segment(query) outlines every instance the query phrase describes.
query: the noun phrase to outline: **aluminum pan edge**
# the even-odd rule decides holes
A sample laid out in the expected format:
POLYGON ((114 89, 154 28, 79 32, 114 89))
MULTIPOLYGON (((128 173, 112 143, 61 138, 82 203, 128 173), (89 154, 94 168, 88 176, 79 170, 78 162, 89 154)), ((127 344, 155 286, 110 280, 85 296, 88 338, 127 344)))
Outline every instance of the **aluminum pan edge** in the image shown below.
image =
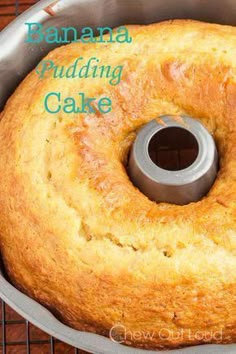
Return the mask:
MULTIPOLYGON (((11 307, 22 316, 47 333, 71 345, 90 352, 98 354, 150 354, 157 353, 157 351, 150 351, 129 347, 112 342, 111 340, 103 336, 87 332, 77 331, 63 324, 54 317, 47 309, 18 290, 14 287, 0 274, 0 297, 11 307)), ((232 344, 227 345, 204 345, 169 351, 170 354, 223 354, 221 353, 230 354, 235 354, 236 345, 232 344)))

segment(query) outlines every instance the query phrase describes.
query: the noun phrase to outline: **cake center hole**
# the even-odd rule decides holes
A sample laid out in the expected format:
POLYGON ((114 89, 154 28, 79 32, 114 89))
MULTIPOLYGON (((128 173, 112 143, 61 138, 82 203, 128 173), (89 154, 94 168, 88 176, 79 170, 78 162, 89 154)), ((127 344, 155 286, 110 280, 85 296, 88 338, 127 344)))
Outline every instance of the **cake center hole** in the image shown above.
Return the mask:
POLYGON ((177 127, 167 127, 157 132, 151 139, 149 143, 148 149, 149 155, 154 164, 163 169, 173 171, 181 170, 186 168, 193 164, 196 159, 198 155, 199 150, 198 143, 194 135, 187 130, 183 128, 177 127))

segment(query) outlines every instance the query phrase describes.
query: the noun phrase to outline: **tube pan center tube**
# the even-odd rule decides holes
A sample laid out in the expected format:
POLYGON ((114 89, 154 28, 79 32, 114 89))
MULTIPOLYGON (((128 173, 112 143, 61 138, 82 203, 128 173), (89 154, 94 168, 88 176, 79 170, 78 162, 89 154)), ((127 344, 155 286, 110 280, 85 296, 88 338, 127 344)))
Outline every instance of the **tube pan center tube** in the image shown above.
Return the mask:
POLYGON ((150 199, 157 202, 165 202, 179 205, 183 205, 198 201, 207 194, 216 179, 218 168, 218 155, 216 146, 213 138, 206 128, 197 120, 187 116, 165 115, 151 121, 140 129, 132 146, 128 166, 128 171, 130 178, 135 186, 150 199))

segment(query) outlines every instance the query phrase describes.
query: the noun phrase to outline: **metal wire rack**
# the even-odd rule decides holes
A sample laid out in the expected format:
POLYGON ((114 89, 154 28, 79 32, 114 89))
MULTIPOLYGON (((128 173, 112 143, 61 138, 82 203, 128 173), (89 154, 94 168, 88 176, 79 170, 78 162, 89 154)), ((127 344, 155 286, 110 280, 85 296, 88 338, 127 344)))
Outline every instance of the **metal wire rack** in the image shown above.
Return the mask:
POLYGON ((35 4, 39 0, 0 0, 0 30, 2 29, 17 16, 31 6, 35 4))
MULTIPOLYGON (((0 354, 76 354, 85 354, 85 352, 72 347, 48 335, 40 330, 23 318, 14 311, 0 299, 0 354)), ((0 0, 0 30, 2 29, 17 16, 31 6, 40 0, 0 0)))
POLYGON ((52 354, 80 354, 85 353, 62 342, 48 335, 37 328, 19 315, 15 312, 1 300, 1 308, 0 312, 1 318, 0 322, 1 326, 1 334, 0 336, 1 340, 0 353, 3 354, 52 354))

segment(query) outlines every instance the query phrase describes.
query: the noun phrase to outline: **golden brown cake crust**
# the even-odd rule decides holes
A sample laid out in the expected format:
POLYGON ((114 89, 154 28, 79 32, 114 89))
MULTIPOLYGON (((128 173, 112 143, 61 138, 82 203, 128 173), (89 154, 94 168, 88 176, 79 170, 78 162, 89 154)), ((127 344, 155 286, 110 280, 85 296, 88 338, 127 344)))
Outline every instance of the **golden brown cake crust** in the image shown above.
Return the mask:
POLYGON ((133 44, 94 44, 86 45, 75 43, 54 50, 47 57, 62 65, 70 65, 80 55, 87 59, 95 54, 109 65, 125 65, 121 84, 112 87, 102 79, 59 80, 39 79, 34 71, 27 77, 9 100, 2 114, 0 125, 0 248, 8 274, 16 286, 55 312, 59 318, 72 327, 107 335, 114 325, 120 324, 128 330, 124 343, 147 348, 170 348, 207 342, 226 343, 236 342, 236 88, 236 29, 231 27, 180 20, 145 26, 130 26, 133 44), (181 206, 153 203, 133 186, 126 173, 125 166, 128 151, 138 128, 153 118, 165 114, 187 114, 200 119, 213 135, 217 143, 220 156, 220 169, 216 182, 207 196, 197 203, 181 206), (42 104, 45 94, 50 91, 61 91, 70 97, 82 91, 93 97, 105 95, 113 99, 113 111, 105 115, 48 114, 42 104), (222 336, 210 335, 220 331, 222 336), (133 335, 137 332, 143 333, 140 337, 133 335))

